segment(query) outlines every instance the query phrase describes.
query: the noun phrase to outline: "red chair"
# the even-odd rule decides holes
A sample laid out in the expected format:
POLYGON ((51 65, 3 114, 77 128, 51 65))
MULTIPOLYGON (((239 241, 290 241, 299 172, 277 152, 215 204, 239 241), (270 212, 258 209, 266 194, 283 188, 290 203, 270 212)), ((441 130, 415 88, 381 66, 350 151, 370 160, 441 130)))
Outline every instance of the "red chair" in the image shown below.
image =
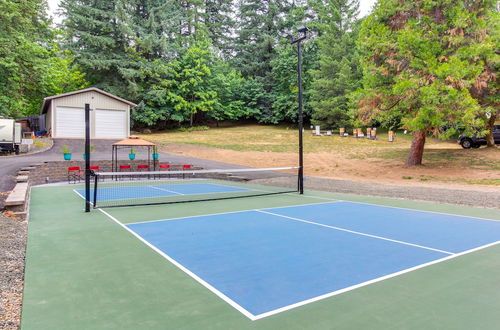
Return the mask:
MULTIPOLYGON (((185 165, 182 165, 182 169, 183 171, 186 170, 190 170, 192 167, 192 165, 187 164, 183 164, 185 165)), ((183 179, 185 178, 185 174, 183 173, 182 177, 183 179)))
POLYGON ((82 172, 80 168, 81 167, 75 166, 71 167, 68 167, 67 172, 68 183, 71 183, 71 181, 74 181, 75 184, 81 180, 82 178, 82 172))
MULTIPOLYGON (((96 165, 92 165, 94 166, 90 166, 89 168, 91 171, 98 172, 100 171, 100 166, 96 165)), ((104 177, 101 177, 101 180, 104 181, 104 177)))
POLYGON ((137 165, 138 172, 139 171, 145 170, 149 169, 149 165, 137 165))
MULTIPOLYGON (((170 164, 159 164, 159 171, 170 171, 171 167, 170 164)), ((158 175, 159 178, 163 177, 161 176, 163 175, 158 175)), ((164 176, 169 177, 168 175, 164 175, 164 176)))
MULTIPOLYGON (((131 165, 120 165, 119 167, 119 171, 121 172, 123 171, 128 172, 126 171, 130 172, 132 168, 131 169, 131 165)), ((125 176, 121 176, 118 178, 124 179, 129 178, 127 179, 132 179, 132 177, 128 176, 129 177, 125 176)))

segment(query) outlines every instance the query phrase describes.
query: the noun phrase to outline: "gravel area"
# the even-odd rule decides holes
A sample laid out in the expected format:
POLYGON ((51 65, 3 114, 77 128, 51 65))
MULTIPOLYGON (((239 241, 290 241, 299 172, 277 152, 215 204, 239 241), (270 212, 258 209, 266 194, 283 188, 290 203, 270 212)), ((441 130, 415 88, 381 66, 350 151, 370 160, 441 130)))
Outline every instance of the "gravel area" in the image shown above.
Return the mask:
POLYGON ((24 272, 25 253, 27 232, 27 222, 7 217, 0 214, 0 329, 19 329, 22 303, 24 272))

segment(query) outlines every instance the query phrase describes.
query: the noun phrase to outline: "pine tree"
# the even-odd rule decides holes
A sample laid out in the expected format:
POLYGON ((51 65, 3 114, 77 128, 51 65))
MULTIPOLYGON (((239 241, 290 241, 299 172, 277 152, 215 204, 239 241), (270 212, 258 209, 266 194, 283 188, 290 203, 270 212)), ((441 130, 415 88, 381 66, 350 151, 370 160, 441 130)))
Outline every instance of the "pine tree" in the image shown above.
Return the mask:
POLYGON ((0 1, 0 115, 11 117, 24 116, 39 113, 40 107, 44 97, 66 92, 87 86, 83 75, 73 63, 73 58, 72 54, 60 51, 56 43, 56 31, 51 28, 47 13, 46 1, 40 0, 16 0, 12 1, 0 1))
POLYGON ((239 5, 239 16, 238 33, 236 49, 236 55, 234 61, 235 65, 249 81, 253 81, 253 88, 264 88, 258 93, 259 97, 257 106, 261 112, 257 119, 262 122, 273 122, 273 103, 272 90, 275 82, 272 72, 272 60, 276 57, 276 53, 275 49, 278 44, 280 35, 284 34, 286 27, 286 14, 290 11, 293 6, 293 2, 272 0, 242 0, 239 5))
POLYGON ((127 77, 126 70, 133 66, 126 54, 126 50, 130 43, 131 30, 125 29, 125 24, 127 16, 125 12, 129 8, 124 0, 63 0, 60 5, 65 18, 62 23, 65 33, 64 47, 77 55, 77 62, 87 74, 88 79, 97 87, 118 95, 129 98, 127 86, 124 82, 127 77))
POLYGON ((232 0, 205 0, 205 7, 204 24, 207 31, 208 37, 211 41, 213 46, 220 51, 225 58, 230 58, 233 54, 233 50, 234 44, 233 39, 233 35, 235 27, 235 19, 233 14, 235 9, 235 7, 232 0))
POLYGON ((314 77, 312 88, 312 105, 313 109, 312 118, 315 124, 323 125, 331 129, 349 126, 350 124, 348 95, 360 85, 361 73, 358 56, 355 45, 358 30, 357 19, 359 4, 359 0, 319 0, 310 2, 319 17, 316 26, 319 32, 318 42, 319 46, 319 68, 313 73, 314 77))

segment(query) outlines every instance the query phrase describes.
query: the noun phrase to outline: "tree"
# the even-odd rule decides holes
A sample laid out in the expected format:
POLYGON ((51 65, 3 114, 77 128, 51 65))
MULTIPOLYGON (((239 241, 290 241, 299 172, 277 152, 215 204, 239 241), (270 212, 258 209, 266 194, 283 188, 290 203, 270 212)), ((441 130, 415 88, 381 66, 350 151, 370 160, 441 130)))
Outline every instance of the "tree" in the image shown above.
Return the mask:
POLYGON ((213 111, 218 104, 217 93, 209 83, 212 75, 210 66, 212 60, 209 45, 207 41, 200 41, 187 49, 183 55, 169 64, 169 76, 163 83, 166 90, 166 96, 167 100, 172 106, 178 117, 188 117, 191 126, 193 125, 195 116, 200 113, 209 112, 213 111))
POLYGON ((239 5, 238 28, 236 44, 236 55, 234 59, 234 66, 238 68, 246 79, 254 81, 253 88, 261 87, 263 90, 255 93, 259 95, 257 107, 261 110, 261 114, 255 118, 261 122, 273 122, 274 118, 273 113, 273 99, 272 92, 275 85, 275 78, 272 72, 272 61, 277 56, 276 49, 280 35, 283 35, 288 25, 286 18, 286 14, 293 8, 293 2, 272 0, 242 0, 239 5))
MULTIPOLYGON (((298 94, 297 57, 297 49, 296 45, 291 45, 288 39, 277 47, 277 56, 271 61, 272 69, 272 73, 275 80, 272 93, 273 107, 272 117, 267 120, 274 123, 285 121, 297 122, 298 106, 297 100, 298 94)), ((311 114, 311 86, 312 78, 311 74, 316 67, 317 61, 317 44, 314 39, 302 44, 303 66, 303 75, 302 75, 304 95, 303 100, 304 107, 303 112, 305 118, 309 118, 311 114)))
POLYGON ((213 67, 213 72, 211 80, 209 83, 216 92, 218 101, 214 105, 214 109, 208 113, 208 116, 217 122, 224 120, 237 120, 243 118, 249 118, 256 114, 255 109, 246 104, 244 96, 246 92, 246 82, 239 72, 229 66, 226 62, 218 61, 213 67))
POLYGON ((349 104, 348 95, 359 87, 361 79, 361 73, 358 53, 355 44, 358 32, 357 18, 359 6, 359 0, 319 0, 311 2, 318 16, 318 22, 316 26, 319 32, 318 42, 319 46, 319 68, 313 72, 314 80, 312 86, 312 105, 313 109, 312 116, 313 122, 333 129, 350 125, 349 104))
POLYGON ((493 132, 493 128, 496 120, 500 118, 500 93, 498 72, 500 67, 500 56, 498 52, 498 46, 500 43, 500 11, 491 10, 485 17, 486 22, 485 24, 488 28, 487 34, 483 36, 484 38, 482 45, 484 46, 478 56, 484 67, 483 71, 477 79, 470 89, 473 97, 478 100, 479 105, 486 111, 486 135, 487 147, 495 147, 493 132))
POLYGON ((204 24, 208 33, 208 37, 211 41, 213 46, 226 58, 230 58, 232 56, 234 44, 233 39, 233 35, 236 22, 233 14, 235 9, 233 1, 229 0, 205 0, 205 7, 204 24))
POLYGON ((52 30, 47 14, 46 2, 39 0, 17 0, 15 1, 0 1, 0 115, 11 117, 25 116, 39 113, 41 104, 44 97, 69 91, 87 86, 84 76, 73 63, 73 57, 71 53, 60 51, 56 41, 57 31, 52 30))
POLYGON ((64 48, 75 54, 77 63, 87 75, 92 84, 111 93, 124 97, 128 97, 130 92, 134 92, 135 86, 129 82, 134 79, 129 74, 129 70, 135 66, 135 61, 131 61, 125 52, 130 44, 130 38, 133 33, 130 29, 127 12, 130 8, 124 0, 62 0, 60 6, 64 17, 62 24, 65 39, 63 43, 64 48), (127 89, 132 85, 132 91, 127 89))
POLYGON ((404 1, 395 0, 381 0, 371 15, 363 21, 358 44, 361 50, 364 75, 363 80, 363 88, 358 94, 359 108, 357 112, 359 119, 368 122, 376 119, 382 122, 399 117, 404 128, 413 131, 413 139, 406 165, 418 165, 422 163, 426 134, 432 134, 445 138, 455 135, 457 126, 465 127, 466 133, 472 134, 484 125, 484 114, 486 110, 478 105, 478 101, 471 93, 471 89, 487 70, 481 58, 481 54, 496 46, 489 41, 488 15, 495 9, 496 0, 476 1, 461 0, 457 1, 446 0, 437 2, 432 0, 404 1))

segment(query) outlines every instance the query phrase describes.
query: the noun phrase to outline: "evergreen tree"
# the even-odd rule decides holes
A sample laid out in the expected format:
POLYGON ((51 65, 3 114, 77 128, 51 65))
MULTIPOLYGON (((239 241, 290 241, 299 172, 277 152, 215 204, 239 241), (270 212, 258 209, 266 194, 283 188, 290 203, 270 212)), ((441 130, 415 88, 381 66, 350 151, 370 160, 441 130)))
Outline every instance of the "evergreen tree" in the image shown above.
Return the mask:
POLYGON ((238 33, 236 49, 236 55, 234 60, 235 66, 239 69, 248 80, 253 81, 253 88, 261 87, 264 89, 257 94, 260 94, 258 107, 262 113, 256 118, 262 122, 273 122, 272 91, 274 84, 274 80, 271 63, 276 55, 275 49, 278 43, 278 39, 280 35, 284 30, 286 26, 284 18, 284 14, 289 11, 292 5, 287 1, 265 0, 242 0, 239 5, 239 16, 238 33))
POLYGON ((205 0, 205 20, 204 24, 205 26, 213 46, 220 51, 225 58, 230 58, 233 54, 233 50, 234 44, 233 39, 233 35, 236 23, 233 15, 235 8, 232 0, 205 0))
POLYGON ((312 88, 312 105, 313 109, 312 118, 315 124, 323 125, 331 129, 349 126, 350 122, 348 102, 348 95, 360 86, 361 72, 358 54, 355 46, 358 30, 356 18, 358 14, 359 0, 315 0, 310 2, 319 17, 316 27, 319 31, 318 41, 319 45, 319 68, 313 73, 314 77, 312 88))
POLYGON ((497 83, 487 63, 488 58, 498 61, 498 55, 494 53, 497 46, 491 39, 492 26, 488 24, 490 15, 495 15, 496 0, 472 1, 465 0, 453 1, 445 1, 421 0, 417 1, 381 0, 373 13, 363 22, 359 40, 364 70, 363 89, 359 94, 359 118, 369 122, 375 118, 383 122, 394 117, 401 118, 403 127, 413 132, 413 140, 406 165, 417 165, 422 163, 426 134, 433 134, 446 138, 456 133, 455 127, 460 126, 465 128, 466 133, 473 134, 479 128, 484 127, 484 114, 489 109, 478 106, 478 100, 471 91, 478 86, 484 88, 497 83))
POLYGON ((128 24, 126 11, 132 8, 124 0, 63 0, 60 4, 64 18, 62 25, 65 32, 65 48, 77 55, 77 62, 87 75, 89 79, 95 86, 117 95, 129 98, 127 86, 123 81, 127 81, 127 70, 135 64, 126 54, 126 49, 130 44, 131 30, 127 29, 128 24))
POLYGON ((47 13, 46 1, 38 0, 15 0, 13 1, 0 1, 0 115, 11 117, 34 114, 38 114, 44 97, 69 91, 87 86, 83 76, 73 64, 72 54, 60 52, 55 42, 56 34, 51 28, 47 13))
MULTIPOLYGON (((272 62, 272 73, 275 78, 275 82, 272 95, 273 99, 273 116, 271 122, 276 123, 284 121, 296 122, 298 111, 298 87, 297 64, 297 49, 296 45, 290 45, 290 41, 282 43, 277 49, 277 55, 272 62)), ((306 120, 311 117, 311 90, 312 74, 317 65, 317 61, 318 52, 316 40, 312 39, 302 44, 302 53, 303 57, 302 62, 303 72, 302 76, 303 88, 303 113, 306 120)))

